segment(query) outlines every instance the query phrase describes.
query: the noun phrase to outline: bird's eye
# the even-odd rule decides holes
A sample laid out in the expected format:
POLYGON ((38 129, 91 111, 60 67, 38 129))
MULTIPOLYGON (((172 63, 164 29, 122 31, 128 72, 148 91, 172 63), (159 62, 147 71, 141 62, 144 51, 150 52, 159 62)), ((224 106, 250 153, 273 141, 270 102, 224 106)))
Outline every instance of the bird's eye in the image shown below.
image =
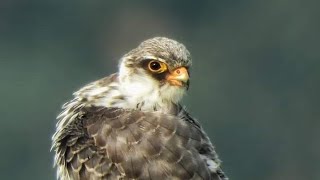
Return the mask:
POLYGON ((167 71, 167 67, 165 63, 157 61, 150 61, 148 65, 149 70, 156 73, 161 73, 165 71, 166 69, 167 71))

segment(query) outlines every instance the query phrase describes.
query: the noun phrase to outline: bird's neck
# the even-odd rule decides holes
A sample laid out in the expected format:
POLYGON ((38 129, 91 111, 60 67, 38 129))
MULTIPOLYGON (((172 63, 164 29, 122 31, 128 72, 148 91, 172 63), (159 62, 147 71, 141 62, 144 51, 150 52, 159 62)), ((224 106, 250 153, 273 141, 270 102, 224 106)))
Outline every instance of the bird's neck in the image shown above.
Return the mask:
POLYGON ((171 96, 176 97, 172 93, 176 93, 177 91, 172 91, 169 97, 168 95, 160 93, 160 89, 156 89, 157 86, 151 82, 148 82, 144 79, 135 79, 135 81, 131 81, 131 79, 121 81, 118 76, 112 83, 103 85, 104 84, 97 85, 97 83, 92 84, 85 87, 79 91, 76 95, 81 97, 78 99, 85 99, 86 104, 90 105, 108 107, 115 107, 127 109, 136 109, 144 111, 158 111, 166 113, 175 114, 177 113, 178 102, 171 98, 171 96))
POLYGON ((174 110, 175 112, 176 103, 169 99, 164 98, 163 96, 158 89, 154 89, 155 86, 152 86, 152 85, 148 83, 143 83, 135 82, 130 84, 124 83, 119 85, 119 89, 118 90, 119 92, 124 98, 118 101, 118 103, 115 103, 114 106, 130 109, 136 109, 144 111, 159 111, 167 113, 173 113, 174 110))
POLYGON ((57 118, 60 119, 57 125, 58 129, 60 129, 76 119, 75 118, 79 111, 82 107, 91 106, 110 107, 114 107, 128 109, 136 109, 144 111, 159 111, 167 114, 178 115, 181 111, 181 106, 175 101, 170 100, 172 95, 178 98, 180 97, 176 95, 177 91, 172 91, 171 93, 164 95, 145 87, 148 87, 146 82, 143 87, 140 83, 128 85, 120 82, 117 73, 110 76, 89 84, 82 88, 78 91, 74 93, 75 98, 64 105, 63 108, 64 109, 57 118))

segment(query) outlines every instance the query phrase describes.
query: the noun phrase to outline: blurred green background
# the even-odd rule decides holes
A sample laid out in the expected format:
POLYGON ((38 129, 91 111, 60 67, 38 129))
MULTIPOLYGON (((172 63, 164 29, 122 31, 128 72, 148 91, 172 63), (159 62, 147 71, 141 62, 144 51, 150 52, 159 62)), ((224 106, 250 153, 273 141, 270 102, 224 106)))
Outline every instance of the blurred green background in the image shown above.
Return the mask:
POLYGON ((320 180, 320 103, 320 49, 320 20, 319 2, 307 0, 249 0, 233 1, 229 0, 203 1, 179 0, 148 1, 56 0, 0 0, 0 78, 1 112, 0 131, 1 142, 0 179, 21 179, 34 180, 55 179, 55 171, 52 167, 53 163, 53 153, 49 152, 51 140, 60 106, 71 97, 72 92, 89 82, 105 76, 117 71, 118 59, 129 50, 135 47, 143 40, 156 36, 165 36, 178 40, 187 46, 193 57, 191 89, 183 101, 194 116, 198 118, 212 139, 223 162, 223 168, 230 178, 236 180, 320 180))

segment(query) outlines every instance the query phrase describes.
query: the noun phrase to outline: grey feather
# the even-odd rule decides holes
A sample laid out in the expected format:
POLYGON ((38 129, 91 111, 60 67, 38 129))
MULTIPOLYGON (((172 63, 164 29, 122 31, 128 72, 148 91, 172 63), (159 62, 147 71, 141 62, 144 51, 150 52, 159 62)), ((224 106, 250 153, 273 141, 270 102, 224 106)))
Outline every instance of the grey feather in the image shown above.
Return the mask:
MULTIPOLYGON (((209 138, 201 127, 199 122, 191 117, 178 103, 169 102, 148 110, 141 110, 145 105, 144 101, 135 103, 133 108, 122 108, 121 105, 125 104, 128 98, 125 94, 121 94, 121 86, 118 74, 114 74, 89 84, 74 93, 74 99, 63 105, 63 111, 58 117, 56 131, 52 138, 52 149, 55 153, 55 163, 58 179, 63 180, 127 179, 160 179, 181 179, 228 180, 221 168, 221 162, 209 138), (161 112, 161 108, 166 109, 161 112)), ((157 58, 165 59, 168 67, 172 69, 181 66, 191 66, 190 54, 184 45, 168 38, 157 37, 146 41, 125 55, 122 62, 133 72, 138 66, 140 60, 150 55, 157 58)))

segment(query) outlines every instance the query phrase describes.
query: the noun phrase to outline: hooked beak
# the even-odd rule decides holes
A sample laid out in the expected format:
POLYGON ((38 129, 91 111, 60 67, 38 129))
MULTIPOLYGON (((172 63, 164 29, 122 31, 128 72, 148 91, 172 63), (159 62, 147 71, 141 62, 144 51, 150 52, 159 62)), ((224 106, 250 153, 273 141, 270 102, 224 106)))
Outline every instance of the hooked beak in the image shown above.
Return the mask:
POLYGON ((189 84, 189 75, 188 70, 184 67, 180 67, 170 72, 166 77, 166 79, 168 83, 174 86, 182 87, 186 87, 188 90, 189 84))

